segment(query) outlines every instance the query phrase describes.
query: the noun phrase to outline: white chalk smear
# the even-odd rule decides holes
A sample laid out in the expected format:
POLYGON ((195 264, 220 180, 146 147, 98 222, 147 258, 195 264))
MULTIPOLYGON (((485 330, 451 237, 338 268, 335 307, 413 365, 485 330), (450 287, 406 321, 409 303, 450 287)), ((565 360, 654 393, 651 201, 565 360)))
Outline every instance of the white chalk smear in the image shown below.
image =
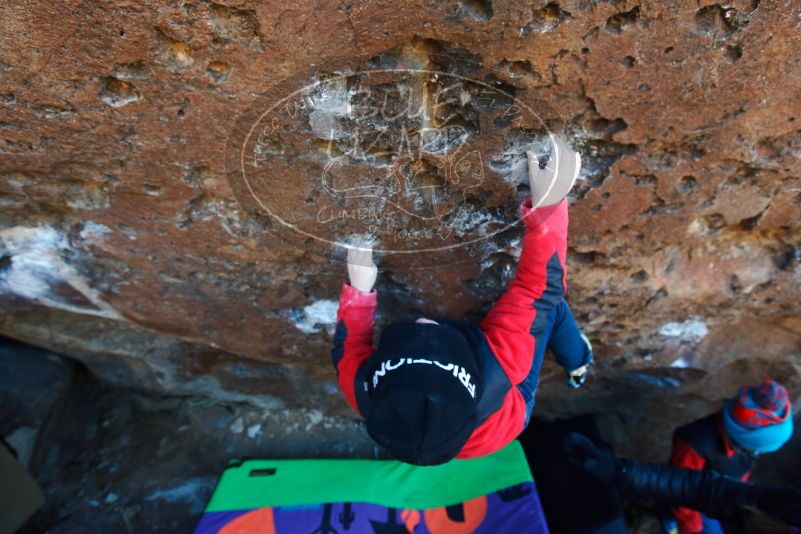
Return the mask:
POLYGON ((688 362, 687 361, 684 357, 680 357, 674 361, 670 364, 670 367, 677 368, 688 368, 689 366, 688 362))
POLYGON ((257 437, 257 436, 261 434, 261 424, 257 423, 252 425, 247 428, 247 434, 249 438, 253 439, 257 437))
POLYGON ((338 307, 338 301, 334 300, 320 300, 299 309, 288 310, 284 315, 297 329, 304 333, 309 334, 319 333, 324 327, 332 334, 334 325, 336 321, 336 314, 338 307))
MULTIPOLYGON (((44 305, 77 313, 87 314, 116 319, 122 319, 120 314, 100 298, 100 294, 71 266, 64 261, 64 253, 70 251, 70 245, 65 236, 50 226, 27 227, 17 226, 0 230, 0 257, 9 258, 9 265, 0 271, 0 293, 14 294, 20 297, 38 302, 44 305), (89 304, 81 304, 60 294, 55 288, 66 285, 81 295, 89 304)), ((109 230, 92 222, 83 229, 86 235, 95 237, 109 230)))
POLYGON ((700 342, 710 332, 705 322, 697 318, 691 318, 681 322, 674 322, 663 325, 659 331, 661 336, 678 339, 680 341, 696 343, 700 342))

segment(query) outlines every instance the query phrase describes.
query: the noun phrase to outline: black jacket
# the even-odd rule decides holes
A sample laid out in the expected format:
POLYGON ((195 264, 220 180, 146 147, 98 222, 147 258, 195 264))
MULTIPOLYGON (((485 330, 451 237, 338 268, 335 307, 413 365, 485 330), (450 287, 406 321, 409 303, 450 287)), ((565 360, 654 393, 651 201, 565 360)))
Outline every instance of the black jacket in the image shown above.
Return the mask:
POLYGON ((686 463, 692 456, 704 460, 704 469, 712 470, 724 475, 741 479, 753 469, 758 461, 758 457, 739 448, 726 436, 722 426, 722 412, 717 412, 679 428, 673 434, 673 456, 670 463, 677 467, 699 468, 686 463), (687 448, 690 454, 676 454, 687 448))
POLYGON ((652 498, 667 504, 686 507, 701 511, 709 516, 726 521, 738 521, 746 508, 756 508, 795 527, 801 527, 801 490, 789 487, 774 486, 745 482, 708 470, 693 470, 629 460, 618 459, 613 483, 622 492, 635 498, 652 498))

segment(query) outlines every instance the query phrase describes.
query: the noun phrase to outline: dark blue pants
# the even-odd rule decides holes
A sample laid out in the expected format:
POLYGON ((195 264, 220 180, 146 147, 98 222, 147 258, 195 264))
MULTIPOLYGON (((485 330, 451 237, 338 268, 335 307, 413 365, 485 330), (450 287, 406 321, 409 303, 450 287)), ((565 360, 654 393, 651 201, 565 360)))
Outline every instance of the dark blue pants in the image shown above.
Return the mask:
POLYGON ((533 334, 535 338, 535 346, 533 362, 528 376, 518 387, 526 401, 527 413, 525 425, 527 426, 534 406, 534 401, 546 349, 550 349, 559 364, 568 373, 591 362, 593 358, 591 349, 581 336, 580 330, 569 306, 563 297, 557 304, 548 310, 546 320, 535 322, 533 334))

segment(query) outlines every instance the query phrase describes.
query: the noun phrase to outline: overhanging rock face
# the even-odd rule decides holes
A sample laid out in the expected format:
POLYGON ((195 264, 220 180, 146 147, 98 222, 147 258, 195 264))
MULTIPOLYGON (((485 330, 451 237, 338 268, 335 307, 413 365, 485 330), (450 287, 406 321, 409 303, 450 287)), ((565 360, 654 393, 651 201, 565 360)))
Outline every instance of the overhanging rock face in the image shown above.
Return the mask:
POLYGON ((609 409, 611 425, 627 426, 620 403, 649 394, 663 403, 682 402, 686 412, 656 416, 655 426, 669 426, 712 408, 742 381, 773 373, 799 393, 799 284, 801 280, 801 46, 798 7, 791 2, 741 1, 722 3, 591 1, 521 3, 483 0, 433 2, 211 3, 60 4, 35 1, 2 6, 0 155, 0 332, 79 358, 107 379, 137 387, 255 402, 268 408, 294 403, 344 412, 327 355, 339 287, 345 278, 342 243, 371 236, 380 248, 380 323, 419 314, 479 318, 512 276, 520 234, 515 208, 527 192, 523 152, 560 133, 581 151, 584 165, 571 202, 569 300, 596 348, 598 367, 587 391, 576 393, 561 386, 559 370, 546 367, 540 407, 543 416, 609 409))

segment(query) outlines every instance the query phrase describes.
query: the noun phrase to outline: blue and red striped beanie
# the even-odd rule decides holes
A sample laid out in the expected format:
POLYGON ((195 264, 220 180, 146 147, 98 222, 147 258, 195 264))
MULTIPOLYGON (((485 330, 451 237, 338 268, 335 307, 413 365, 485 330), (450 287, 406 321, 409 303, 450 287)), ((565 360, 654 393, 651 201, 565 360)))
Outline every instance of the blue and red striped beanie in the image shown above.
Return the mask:
POLYGON ((782 447, 790 438, 793 432, 793 414, 787 391, 783 386, 771 379, 767 379, 762 384, 742 387, 736 396, 726 403, 723 415, 723 426, 729 437, 742 447, 756 452, 773 452, 782 447))

